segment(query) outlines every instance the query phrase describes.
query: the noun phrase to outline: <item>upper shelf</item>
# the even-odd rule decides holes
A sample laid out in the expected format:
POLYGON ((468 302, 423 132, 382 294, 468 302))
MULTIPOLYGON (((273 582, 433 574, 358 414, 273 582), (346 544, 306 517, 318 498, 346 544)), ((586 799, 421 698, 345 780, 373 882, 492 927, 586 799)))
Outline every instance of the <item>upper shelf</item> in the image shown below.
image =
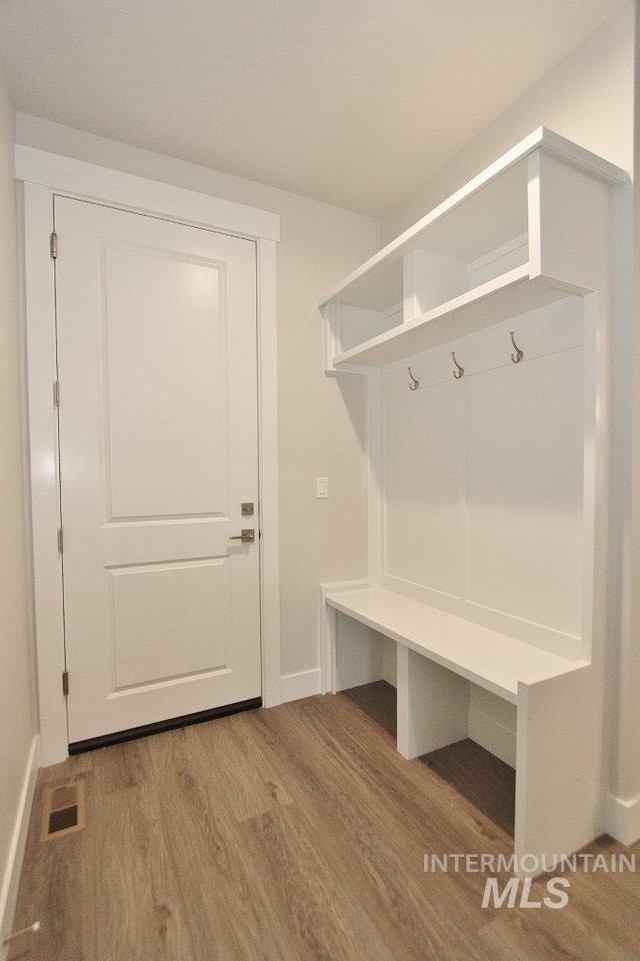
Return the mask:
POLYGON ((328 369, 337 369, 346 365, 384 365, 498 321, 573 294, 583 295, 594 288, 587 270, 580 268, 581 254, 574 253, 575 271, 559 249, 572 244, 571 228, 576 235, 576 250, 593 239, 573 214, 580 206, 587 211, 599 202, 589 191, 594 183, 620 185, 630 182, 626 172, 542 126, 346 278, 319 306, 328 325, 328 369))
MULTIPOLYGON (((432 229, 441 229, 440 222, 451 212, 499 177, 500 183, 496 184, 495 193, 478 198, 475 210, 469 209, 469 223, 488 232, 486 250, 500 246, 501 241, 492 242, 492 223, 499 212, 514 225, 508 234, 523 233, 522 225, 526 223, 526 198, 523 205, 522 197, 526 197, 527 169, 525 164, 519 163, 535 150, 541 148, 588 172, 592 175, 618 185, 627 184, 631 181, 627 172, 544 127, 540 127, 386 246, 352 273, 319 304, 320 308, 336 303, 381 309, 377 299, 376 286, 383 287, 394 272, 389 269, 392 263, 402 263, 402 257, 412 250, 431 243, 432 229), (501 176, 517 165, 517 169, 506 179, 501 176), (367 303, 367 289, 370 281, 372 295, 367 303), (381 278, 368 276, 379 269, 381 278)), ((397 293, 402 296, 402 270, 400 265, 397 293)), ((443 234, 451 241, 451 232, 444 227, 443 234)), ((457 259, 450 245, 448 256, 457 259)), ((391 306, 395 301, 391 298, 386 306, 391 306)))
POLYGON ((415 320, 404 323, 335 356, 334 365, 384 366, 518 315, 563 299, 576 291, 538 281, 530 282, 528 264, 514 269, 420 316, 415 320))
POLYGON ((471 192, 468 185, 397 238, 345 279, 335 291, 320 304, 321 308, 335 304, 385 311, 403 300, 403 268, 405 256, 417 250, 423 250, 448 260, 470 262, 503 245, 512 238, 527 233, 527 169, 526 162, 514 163, 501 178, 481 184, 471 192), (464 202, 464 210, 459 209, 464 202))

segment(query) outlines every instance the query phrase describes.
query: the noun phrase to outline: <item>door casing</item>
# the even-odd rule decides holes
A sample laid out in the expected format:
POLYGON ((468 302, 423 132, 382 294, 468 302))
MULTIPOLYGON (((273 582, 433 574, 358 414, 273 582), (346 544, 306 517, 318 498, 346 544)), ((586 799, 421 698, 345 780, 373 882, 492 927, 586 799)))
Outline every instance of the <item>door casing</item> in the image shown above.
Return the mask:
POLYGON ((278 471, 277 455, 276 244, 279 237, 279 216, 273 213, 18 145, 16 149, 16 168, 23 235, 22 256, 23 318, 26 345, 23 365, 27 385, 30 512, 42 765, 62 762, 68 754, 66 706, 61 679, 65 666, 62 570, 57 538, 60 516, 57 421, 52 389, 56 378, 56 334, 54 266, 50 250, 50 236, 53 229, 53 199, 55 195, 87 200, 176 222, 219 231, 256 241, 258 258, 258 396, 261 527, 260 531, 262 687, 265 708, 281 703, 280 654, 278 471))

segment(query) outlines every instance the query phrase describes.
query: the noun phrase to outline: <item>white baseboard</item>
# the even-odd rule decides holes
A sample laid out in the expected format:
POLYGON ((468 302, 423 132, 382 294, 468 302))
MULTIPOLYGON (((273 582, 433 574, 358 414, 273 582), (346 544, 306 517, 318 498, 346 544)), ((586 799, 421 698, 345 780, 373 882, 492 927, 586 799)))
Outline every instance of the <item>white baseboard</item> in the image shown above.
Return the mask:
MULTIPOLYGON (((38 734, 33 737, 27 761, 10 845, 0 891, 0 931, 5 936, 10 932, 13 922, 24 855, 38 771, 40 764, 40 739, 38 734)), ((1 937, 0 939, 0 958, 5 957, 1 937)))
POLYGON ((281 703, 284 703, 316 695, 321 693, 321 673, 320 668, 310 670, 281 676, 281 703))
POLYGON ((640 793, 628 801, 610 794, 607 796, 606 811, 606 832, 616 840, 628 846, 640 840, 640 793))
POLYGON ((470 708, 468 716, 468 734, 469 738, 510 766, 515 768, 516 758, 516 736, 514 732, 508 730, 487 715, 470 708))

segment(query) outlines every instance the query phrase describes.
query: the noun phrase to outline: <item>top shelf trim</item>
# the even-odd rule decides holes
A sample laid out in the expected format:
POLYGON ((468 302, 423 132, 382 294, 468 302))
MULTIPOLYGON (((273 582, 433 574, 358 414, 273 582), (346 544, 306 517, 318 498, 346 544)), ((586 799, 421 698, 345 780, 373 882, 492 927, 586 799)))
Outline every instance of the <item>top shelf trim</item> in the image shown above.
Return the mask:
POLYGON ((456 207, 534 151, 540 148, 589 173, 614 185, 621 186, 631 183, 629 176, 625 171, 547 128, 541 126, 471 180, 353 272, 327 297, 318 304, 320 308, 339 302, 343 293, 355 283, 395 255, 399 255, 417 236, 450 212, 456 207))

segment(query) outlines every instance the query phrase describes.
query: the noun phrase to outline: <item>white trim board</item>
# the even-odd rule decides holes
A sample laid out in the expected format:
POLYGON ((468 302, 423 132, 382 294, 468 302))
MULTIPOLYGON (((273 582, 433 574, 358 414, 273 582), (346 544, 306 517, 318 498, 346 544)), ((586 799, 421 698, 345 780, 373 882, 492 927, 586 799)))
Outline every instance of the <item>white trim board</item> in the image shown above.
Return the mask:
POLYGON ((278 241, 280 237, 280 218, 278 214, 182 188, 150 180, 89 163, 20 145, 15 147, 16 180, 52 187, 56 193, 109 204, 127 209, 177 220, 181 222, 217 229, 248 238, 278 241))
POLYGON ((370 586, 370 581, 362 579, 350 581, 326 583, 319 585, 318 600, 318 647, 320 667, 320 693, 324 694, 336 691, 336 653, 333 638, 335 634, 335 623, 336 615, 334 610, 327 605, 327 596, 342 591, 350 591, 357 588, 366 588, 370 586))
POLYGON ((620 842, 628 846, 640 841, 640 793, 628 801, 610 794, 607 796, 605 825, 607 833, 620 842))
POLYGON ((321 673, 320 668, 313 669, 282 676, 281 681, 281 702, 285 703, 321 694, 321 673))
POLYGON ((40 766, 40 738, 36 734, 32 740, 26 763, 22 786, 0 893, 0 961, 6 957, 6 948, 1 941, 10 933, 14 917, 31 813, 37 778, 37 773, 40 766))
POLYGON ((60 194, 256 240, 258 259, 258 360, 261 535, 261 628, 263 703, 266 708, 281 703, 280 644, 277 382, 276 243, 279 232, 279 215, 48 153, 18 146, 16 150, 17 179, 21 182, 24 217, 24 322, 26 326, 34 586, 41 730, 42 763, 48 765, 64 760, 68 751, 66 708, 61 682, 64 660, 61 565, 55 537, 59 524, 59 493, 57 471, 57 429, 51 389, 55 378, 55 312, 53 266, 49 250, 49 236, 53 228, 53 197, 60 194))

